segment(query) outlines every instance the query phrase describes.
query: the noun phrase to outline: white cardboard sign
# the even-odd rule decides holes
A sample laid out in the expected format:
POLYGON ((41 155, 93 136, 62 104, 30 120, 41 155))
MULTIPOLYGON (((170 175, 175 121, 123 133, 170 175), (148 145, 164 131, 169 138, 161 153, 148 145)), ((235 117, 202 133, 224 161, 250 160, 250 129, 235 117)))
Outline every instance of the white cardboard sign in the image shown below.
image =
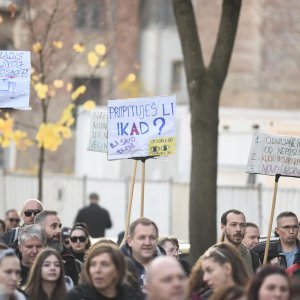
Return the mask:
POLYGON ((262 133, 254 133, 252 140, 251 148, 248 160, 247 169, 247 173, 254 173, 266 175, 275 175, 277 174, 290 177, 300 177, 300 137, 279 136, 262 133))
POLYGON ((176 146, 175 141, 176 131, 175 120, 176 98, 175 94, 170 96, 165 96, 146 98, 138 98, 118 100, 109 100, 107 113, 108 121, 108 160, 131 158, 162 156, 174 155, 176 146))
POLYGON ((30 76, 31 72, 30 51, 0 51, 0 108, 10 108, 25 109, 29 109, 30 76))
POLYGON ((92 111, 91 121, 90 126, 90 135, 87 150, 90 151, 102 152, 107 153, 107 112, 108 111, 104 110, 97 109, 92 111))

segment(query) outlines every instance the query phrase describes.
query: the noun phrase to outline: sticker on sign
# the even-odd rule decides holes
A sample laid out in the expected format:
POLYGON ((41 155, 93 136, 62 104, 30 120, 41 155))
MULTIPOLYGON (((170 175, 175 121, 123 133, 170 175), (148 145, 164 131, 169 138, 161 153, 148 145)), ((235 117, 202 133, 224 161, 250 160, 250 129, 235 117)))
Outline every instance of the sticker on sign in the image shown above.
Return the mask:
POLYGON ((283 176, 294 177, 300 177, 300 137, 279 136, 263 133, 255 133, 253 136, 246 172, 251 173, 274 176, 278 174, 283 176))

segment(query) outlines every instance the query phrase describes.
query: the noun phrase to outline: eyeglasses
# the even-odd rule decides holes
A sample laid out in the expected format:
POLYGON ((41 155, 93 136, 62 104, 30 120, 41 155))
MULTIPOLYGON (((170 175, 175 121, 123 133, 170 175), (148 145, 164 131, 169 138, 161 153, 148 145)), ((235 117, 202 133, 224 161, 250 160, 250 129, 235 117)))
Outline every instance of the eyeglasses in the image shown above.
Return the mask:
POLYGON ((82 243, 86 242, 86 239, 88 239, 84 236, 72 236, 74 237, 70 237, 71 242, 76 243, 74 242, 78 242, 78 241, 82 243))
POLYGON ((11 223, 14 222, 19 223, 20 221, 20 219, 18 218, 10 218, 8 219, 10 223, 11 221, 11 223))
POLYGON ((286 231, 290 231, 292 228, 293 231, 297 231, 299 228, 299 226, 297 225, 287 225, 285 226, 279 227, 286 231))
POLYGON ((24 215, 27 217, 36 216, 39 212, 40 214, 41 210, 26 210, 25 212, 24 210, 24 215))

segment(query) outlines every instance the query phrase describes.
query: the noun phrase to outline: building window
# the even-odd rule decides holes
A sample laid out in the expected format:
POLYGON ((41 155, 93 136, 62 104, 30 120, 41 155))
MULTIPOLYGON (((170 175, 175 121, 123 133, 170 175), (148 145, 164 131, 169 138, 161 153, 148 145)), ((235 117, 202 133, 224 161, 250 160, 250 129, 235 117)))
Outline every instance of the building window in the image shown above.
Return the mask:
POLYGON ((176 22, 173 10, 172 0, 142 0, 140 6, 141 16, 141 20, 142 28, 146 28, 151 26, 170 27, 175 26, 176 22))
POLYGON ((0 41, 0 49, 3 50, 14 50, 14 48, 11 42, 6 40, 2 40, 4 41, 0 41))
MULTIPOLYGON (((73 79, 73 82, 74 90, 80 86, 83 85, 87 86, 86 87, 86 91, 83 95, 79 96, 75 102, 75 103, 77 107, 84 104, 87 100, 92 100, 97 104, 95 105, 100 105, 102 104, 101 93, 101 88, 102 80, 99 78, 90 78, 78 77, 73 79)), ((76 115, 75 113, 75 119, 76 117, 77 113, 76 115)))
POLYGON ((171 88, 172 92, 177 92, 181 90, 182 90, 183 76, 183 62, 178 60, 174 61, 173 60, 172 67, 171 84, 171 88))
POLYGON ((85 101, 90 100, 91 100, 95 101, 96 105, 100 105, 101 103, 101 79, 99 78, 92 78, 78 77, 73 79, 73 82, 74 90, 80 86, 83 85, 87 86, 86 87, 86 92, 82 95, 76 100, 76 104, 77 106, 82 105, 85 101))
POLYGON ((75 23, 75 27, 78 29, 99 29, 100 25, 104 22, 103 17, 104 17, 103 12, 105 11, 104 2, 103 0, 76 0, 76 8, 75 23))

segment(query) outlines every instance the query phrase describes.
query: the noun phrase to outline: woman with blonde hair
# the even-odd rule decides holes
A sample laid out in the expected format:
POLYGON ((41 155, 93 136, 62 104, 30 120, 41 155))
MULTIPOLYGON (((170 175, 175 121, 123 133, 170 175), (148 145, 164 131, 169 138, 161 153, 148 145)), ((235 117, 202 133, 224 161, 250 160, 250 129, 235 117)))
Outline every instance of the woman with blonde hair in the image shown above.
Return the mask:
POLYGON ((64 273, 64 267, 63 262, 58 252, 54 249, 50 248, 46 248, 40 252, 36 258, 34 263, 30 271, 29 278, 26 285, 25 290, 28 296, 29 300, 54 300, 63 299, 66 293, 66 287, 64 273))
POLYGON ((221 287, 226 286, 238 285, 243 287, 248 283, 249 275, 243 262, 237 250, 227 243, 218 243, 207 250, 199 259, 194 266, 189 278, 189 288, 188 293, 191 300, 204 300, 209 298, 215 290, 221 287))

